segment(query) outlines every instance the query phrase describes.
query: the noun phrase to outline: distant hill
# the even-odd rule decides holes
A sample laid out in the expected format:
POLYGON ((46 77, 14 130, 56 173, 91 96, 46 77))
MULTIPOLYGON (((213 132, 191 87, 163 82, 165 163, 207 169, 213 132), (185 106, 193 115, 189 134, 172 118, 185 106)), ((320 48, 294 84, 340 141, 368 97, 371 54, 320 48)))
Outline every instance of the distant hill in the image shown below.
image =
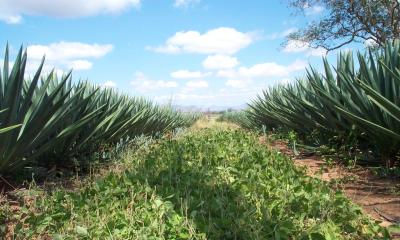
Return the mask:
POLYGON ((229 110, 241 110, 245 108, 247 107, 245 105, 239 106, 219 106, 215 105, 207 106, 198 106, 192 105, 186 106, 178 105, 174 105, 173 108, 180 111, 185 112, 219 112, 229 110))

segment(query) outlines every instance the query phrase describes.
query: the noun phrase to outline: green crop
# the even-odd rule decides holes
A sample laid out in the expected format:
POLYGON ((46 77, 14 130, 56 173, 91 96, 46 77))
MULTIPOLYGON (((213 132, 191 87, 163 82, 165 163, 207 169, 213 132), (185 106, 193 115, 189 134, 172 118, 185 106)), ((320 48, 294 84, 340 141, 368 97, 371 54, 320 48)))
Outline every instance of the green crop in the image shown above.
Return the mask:
POLYGON ((382 162, 391 161, 398 152, 400 147, 400 41, 394 41, 393 43, 389 42, 382 51, 370 51, 365 54, 357 53, 357 63, 351 53, 343 53, 338 56, 337 66, 332 69, 328 61, 324 58, 324 74, 319 73, 315 68, 310 67, 305 78, 286 86, 277 86, 265 91, 250 104, 247 113, 248 117, 255 126, 265 125, 269 128, 286 128, 294 130, 304 135, 309 135, 314 132, 319 132, 322 138, 337 136, 345 137, 353 136, 374 147, 382 156, 382 162))
POLYGON ((28 55, 20 49, 11 70, 9 64, 9 55, 7 46, 2 73, 0 68, 0 109, 4 109, 0 115, 0 173, 10 173, 30 164, 46 164, 50 162, 61 164, 74 157, 78 159, 92 152, 99 151, 100 146, 106 144, 114 144, 122 140, 131 139, 139 135, 155 135, 190 125, 197 119, 197 115, 178 113, 169 107, 159 106, 144 99, 120 94, 112 89, 103 89, 86 82, 72 83, 71 72, 59 78, 53 72, 46 76, 41 75, 44 59, 31 79, 25 79, 25 69, 28 55))
MULTIPOLYGON (((0 128, 0 134, 3 133, 7 132, 8 131, 12 130, 21 126, 20 124, 18 125, 10 126, 8 127, 0 128)), ((0 110, 0 114, 6 111, 7 110, 0 110)))
POLYGON ((252 121, 249 120, 247 115, 245 112, 241 111, 227 111, 223 113, 218 117, 217 121, 226 121, 238 124, 239 125, 244 128, 248 129, 252 129, 254 127, 252 121))
POLYGON ((361 209, 353 204, 341 193, 333 190, 321 180, 306 176, 304 171, 295 167, 292 160, 278 152, 268 150, 260 143, 257 135, 240 130, 226 130, 211 128, 187 133, 145 145, 136 151, 129 150, 121 155, 120 164, 118 170, 84 184, 81 189, 71 190, 57 189, 52 193, 30 190, 31 200, 18 212, 10 213, 11 220, 18 220, 14 230, 16 239, 39 239, 43 238, 70 239, 250 239, 388 239, 387 231, 361 213, 361 209))

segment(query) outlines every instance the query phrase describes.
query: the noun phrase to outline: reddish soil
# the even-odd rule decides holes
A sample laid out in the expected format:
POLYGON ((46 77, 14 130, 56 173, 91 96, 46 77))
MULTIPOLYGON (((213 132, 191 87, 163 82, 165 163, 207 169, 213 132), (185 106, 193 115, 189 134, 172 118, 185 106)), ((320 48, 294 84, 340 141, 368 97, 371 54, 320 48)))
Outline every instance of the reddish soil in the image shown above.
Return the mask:
MULTIPOLYGON (((348 198, 362 207, 363 211, 373 218, 381 222, 381 225, 386 227, 395 224, 400 224, 400 179, 394 179, 380 178, 367 169, 358 167, 351 169, 346 168, 338 164, 333 164, 333 166, 329 166, 322 160, 321 156, 314 155, 308 156, 300 154, 296 157, 288 147, 286 142, 282 141, 274 141, 266 144, 268 147, 279 151, 293 158, 296 165, 301 167, 305 167, 308 175, 319 178, 323 180, 331 183, 334 188, 340 189, 345 193, 348 198)), ((260 138, 260 141, 265 143, 265 139, 260 138)), ((400 237, 396 234, 395 238, 400 237)))

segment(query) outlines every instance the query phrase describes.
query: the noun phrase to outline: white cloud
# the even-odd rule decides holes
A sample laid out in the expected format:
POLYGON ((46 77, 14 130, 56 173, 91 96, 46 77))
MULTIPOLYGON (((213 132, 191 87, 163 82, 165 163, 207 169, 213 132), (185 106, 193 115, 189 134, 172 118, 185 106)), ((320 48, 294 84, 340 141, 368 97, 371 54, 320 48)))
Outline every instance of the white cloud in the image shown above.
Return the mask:
POLYGON ((22 17, 18 15, 2 15, 0 12, 0 21, 3 21, 7 23, 8 24, 18 24, 22 22, 22 17))
POLYGON ((284 26, 290 26, 295 25, 298 21, 298 19, 286 19, 288 20, 284 20, 283 23, 284 26))
POLYGON ((19 23, 22 19, 22 15, 33 15, 48 16, 60 18, 72 18, 90 16, 101 14, 115 14, 133 7, 134 8, 140 7, 140 0, 33 0, 2 0, 0 3, 0 19, 8 23, 19 23))
POLYGON ((113 46, 110 44, 101 45, 97 44, 88 44, 77 42, 59 42, 57 43, 53 43, 49 45, 31 45, 27 47, 27 51, 30 58, 41 59, 45 54, 47 60, 67 60, 79 58, 98 58, 102 57, 113 50, 113 46))
POLYGON ((228 69, 230 70, 219 70, 216 75, 219 77, 226 78, 235 78, 237 75, 237 71, 232 69, 228 69))
POLYGON ((209 69, 230 69, 235 67, 240 64, 236 57, 234 57, 223 55, 211 55, 213 56, 208 56, 202 63, 204 68, 209 69))
POLYGON ((305 70, 308 65, 305 61, 301 60, 297 60, 288 65, 282 65, 275 62, 268 62, 256 64, 252 66, 248 67, 241 67, 237 69, 222 70, 218 71, 216 75, 217 77, 226 78, 225 85, 232 88, 245 88, 253 85, 259 79, 265 78, 266 79, 271 79, 271 81, 276 81, 273 79, 279 77, 287 80, 294 72, 305 70))
POLYGON ((160 95, 154 99, 160 102, 164 102, 171 103, 171 101, 176 105, 184 105, 188 106, 193 105, 202 106, 206 110, 210 108, 213 109, 218 109, 218 107, 229 106, 241 106, 251 98, 256 96, 263 89, 259 86, 253 86, 255 87, 237 88, 224 88, 214 91, 210 91, 203 94, 195 93, 190 93, 180 92, 176 94, 170 95, 160 95))
POLYGON ((116 87, 116 83, 113 81, 107 81, 102 84, 100 85, 103 87, 108 88, 112 88, 116 87))
POLYGON ((175 7, 180 8, 184 8, 197 3, 201 1, 199 0, 175 0, 174 5, 175 7))
POLYGON ((378 46, 377 42, 373 39, 366 39, 368 40, 364 41, 364 46, 367 47, 374 47, 378 46))
POLYGON ((247 67, 243 67, 239 68, 239 74, 242 76, 251 77, 249 78, 260 77, 264 77, 281 76, 285 76, 288 74, 287 67, 282 65, 280 65, 274 62, 267 62, 265 63, 260 63, 248 68, 247 67))
POLYGON ((207 88, 209 86, 207 81, 201 80, 197 80, 199 81, 189 81, 186 83, 186 87, 190 89, 207 88))
POLYGON ((247 86, 248 85, 248 81, 242 80, 227 80, 225 83, 225 85, 233 88, 243 88, 247 86))
POLYGON ((287 85, 293 82, 294 81, 290 78, 284 78, 279 80, 279 84, 287 85))
POLYGON ((282 32, 277 32, 267 35, 266 38, 270 40, 273 40, 286 37, 290 34, 297 31, 299 29, 292 27, 294 28, 290 28, 282 32))
POLYGON ((304 11, 305 9, 305 14, 308 15, 317 15, 323 12, 324 11, 324 7, 319 5, 315 5, 311 7, 307 6, 305 6, 304 11))
POLYGON ((281 81, 288 80, 292 73, 300 71, 305 70, 308 65, 305 61, 301 60, 297 60, 288 65, 282 65, 275 62, 268 62, 256 64, 252 66, 248 67, 241 67, 237 69, 221 70, 216 73, 216 77, 226 78, 225 85, 233 89, 242 89, 247 88, 254 85, 261 79, 268 80, 269 83, 276 81, 276 78, 283 78, 283 80, 281 81))
POLYGON ((284 46, 283 52, 290 53, 302 53, 302 52, 306 54, 306 56, 313 56, 317 57, 324 56, 328 53, 327 52, 324 48, 321 47, 317 48, 311 48, 309 43, 298 40, 289 40, 285 47, 284 46))
POLYGON ((305 70, 308 66, 309 64, 306 62, 302 60, 297 60, 295 61, 289 65, 287 66, 287 70, 289 73, 299 71, 305 70))
POLYGON ((192 100, 190 101, 197 100, 202 100, 209 99, 217 97, 215 96, 206 94, 202 94, 186 93, 182 92, 172 95, 173 96, 169 95, 157 96, 155 99, 155 100, 160 101, 166 101, 171 102, 171 98, 173 102, 174 101, 177 100, 179 101, 183 101, 192 100))
POLYGON ((306 56, 320 57, 328 55, 327 54, 327 50, 321 47, 317 48, 311 48, 306 52, 306 56))
POLYGON ((294 40, 290 40, 286 45, 283 50, 283 52, 290 53, 296 53, 303 52, 309 50, 309 44, 301 41, 294 40))
POLYGON ((131 83, 135 88, 135 90, 137 90, 141 92, 146 92, 163 89, 176 88, 178 87, 178 83, 174 81, 157 80, 153 80, 147 77, 144 73, 140 72, 136 72, 134 78, 134 79, 131 83))
POLYGON ((31 70, 34 71, 37 67, 45 54, 46 58, 44 72, 54 67, 55 68, 63 70, 68 70, 72 68, 75 70, 87 70, 92 68, 93 65, 94 64, 87 59, 97 59, 102 57, 112 51, 113 46, 109 44, 102 45, 96 44, 89 44, 77 42, 60 42, 56 43, 52 43, 48 45, 29 45, 27 48, 28 60, 29 58, 28 64, 32 65, 31 70))
POLYGON ((75 61, 71 61, 68 66, 70 67, 68 68, 71 68, 75 70, 87 70, 92 68, 93 63, 90 62, 86 60, 73 60, 75 61))
POLYGON ((231 55, 248 46, 256 40, 257 36, 253 33, 244 33, 232 28, 223 27, 214 29, 202 34, 196 31, 186 31, 178 32, 167 40, 165 44, 157 47, 147 47, 147 49, 152 50, 156 52, 173 54, 182 53, 214 54, 220 54, 231 55))
POLYGON ((243 67, 239 68, 238 72, 239 76, 246 78, 269 77, 281 77, 288 76, 290 73, 298 71, 303 70, 307 67, 307 63, 303 61, 299 60, 298 60, 287 66, 278 64, 278 63, 273 62, 269 62, 257 64, 250 67, 243 67))
MULTIPOLYGON (((45 63, 42 68, 41 72, 41 76, 46 76, 52 72, 58 76, 56 77, 61 77, 66 73, 67 73, 66 69, 62 69, 53 65, 47 64, 45 63)), ((29 78, 33 77, 34 74, 36 74, 39 67, 41 63, 41 61, 37 60, 28 60, 25 67, 25 78, 29 78)), ((13 67, 14 63, 14 61, 9 61, 9 66, 10 72, 13 67)), ((3 64, 4 64, 4 60, 0 58, 0 69, 3 64)))
POLYGON ((173 72, 169 75, 173 78, 178 79, 186 79, 201 78, 205 77, 210 76, 211 73, 205 73, 198 71, 197 71, 179 70, 174 72, 173 72))
POLYGON ((281 36, 284 37, 285 37, 291 34, 292 33, 296 32, 298 29, 296 28, 290 28, 286 30, 281 33, 281 36))
MULTIPOLYGON (((64 68, 63 69, 54 65, 48 63, 48 62, 44 62, 46 63, 44 64, 41 72, 42 76, 49 74, 53 69, 57 76, 62 76, 64 72, 68 71, 66 70, 68 69, 64 68)), ((41 63, 41 61, 39 60, 28 60, 25 69, 25 77, 29 76, 33 76, 37 71, 41 63)))
POLYGON ((181 93, 185 94, 197 90, 202 89, 210 87, 209 86, 208 82, 204 80, 192 80, 187 82, 186 81, 185 88, 184 86, 181 90, 181 93))

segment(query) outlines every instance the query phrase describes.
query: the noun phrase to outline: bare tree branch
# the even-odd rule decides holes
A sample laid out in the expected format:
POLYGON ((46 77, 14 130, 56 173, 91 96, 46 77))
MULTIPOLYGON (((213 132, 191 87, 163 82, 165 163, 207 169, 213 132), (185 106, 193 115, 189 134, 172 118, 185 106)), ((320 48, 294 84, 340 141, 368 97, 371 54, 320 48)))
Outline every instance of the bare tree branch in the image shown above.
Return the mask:
POLYGON ((310 46, 315 48, 322 47, 329 51, 335 50, 353 42, 358 42, 372 39, 381 47, 386 41, 396 39, 400 37, 400 0, 287 0, 288 6, 294 9, 296 14, 305 12, 307 8, 315 6, 322 6, 325 10, 318 21, 315 21, 294 33, 288 35, 287 42, 291 40, 297 40, 307 42, 310 46))

